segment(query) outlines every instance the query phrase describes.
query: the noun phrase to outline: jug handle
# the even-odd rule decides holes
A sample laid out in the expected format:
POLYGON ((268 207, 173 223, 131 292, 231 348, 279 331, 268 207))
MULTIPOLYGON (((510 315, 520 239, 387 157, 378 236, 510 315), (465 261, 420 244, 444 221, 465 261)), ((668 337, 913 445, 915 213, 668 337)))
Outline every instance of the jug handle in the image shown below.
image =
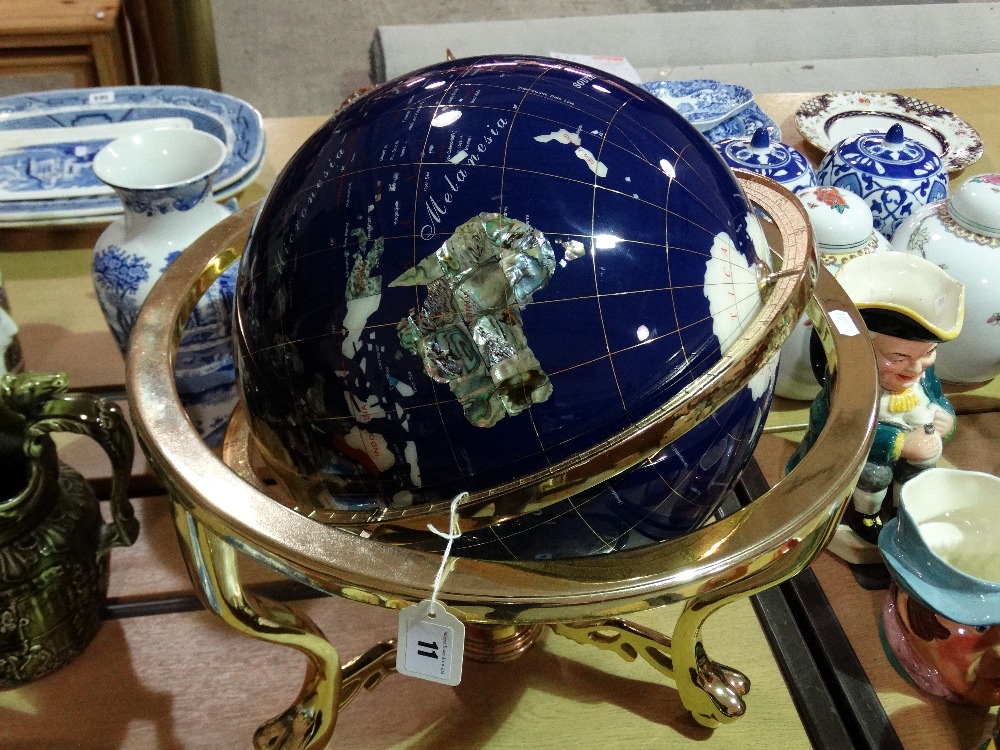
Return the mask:
POLYGON ((41 450, 44 436, 53 432, 68 432, 87 436, 99 444, 108 455, 112 466, 112 479, 110 501, 112 522, 102 526, 96 559, 100 560, 115 546, 129 546, 135 542, 140 527, 128 497, 128 485, 134 454, 134 444, 132 434, 121 408, 115 402, 87 393, 65 393, 55 395, 45 402, 36 418, 30 420, 25 430, 24 450, 30 456, 41 450))

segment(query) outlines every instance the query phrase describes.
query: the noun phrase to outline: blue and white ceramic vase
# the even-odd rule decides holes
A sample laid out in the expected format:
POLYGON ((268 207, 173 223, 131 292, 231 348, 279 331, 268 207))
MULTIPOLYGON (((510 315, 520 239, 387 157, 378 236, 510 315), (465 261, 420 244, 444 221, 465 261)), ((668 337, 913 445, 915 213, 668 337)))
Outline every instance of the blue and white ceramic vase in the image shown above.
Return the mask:
POLYGON ((11 315, 7 297, 3 282, 2 276, 0 276, 0 375, 10 372, 20 372, 23 368, 22 354, 17 335, 19 329, 11 315))
MULTIPOLYGON (((212 200, 212 176, 226 157, 226 147, 218 138, 198 130, 160 129, 130 135, 109 143, 93 160, 94 174, 115 190, 124 204, 124 215, 113 222, 98 239, 93 255, 93 276, 97 297, 107 322, 124 356, 130 334, 144 299, 165 268, 198 237, 230 213, 212 200)), ((236 269, 235 265, 211 286, 193 311, 181 343, 175 368, 175 379, 181 399, 200 434, 210 446, 220 444, 237 397, 231 339, 233 294, 236 269)))
POLYGON ((756 172, 777 181, 794 193, 817 185, 816 173, 806 157, 799 151, 779 141, 772 142, 770 134, 766 127, 759 127, 750 138, 736 138, 723 140, 715 144, 715 148, 731 167, 756 172))
POLYGON ((926 204, 945 198, 948 191, 948 177, 937 154, 919 142, 905 136, 901 125, 896 123, 885 133, 866 133, 849 137, 834 146, 824 157, 817 172, 819 184, 848 190, 864 198, 872 211, 875 229, 889 239, 900 224, 915 211, 926 204))

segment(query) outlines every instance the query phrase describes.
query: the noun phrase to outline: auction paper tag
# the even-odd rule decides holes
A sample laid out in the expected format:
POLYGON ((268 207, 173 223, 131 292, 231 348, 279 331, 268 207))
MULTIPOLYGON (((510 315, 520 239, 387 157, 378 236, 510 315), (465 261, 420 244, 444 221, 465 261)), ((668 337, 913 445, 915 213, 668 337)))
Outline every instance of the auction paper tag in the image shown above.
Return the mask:
POLYGON ((461 680, 464 650, 465 625, 439 603, 425 600, 400 611, 399 617, 396 665, 396 670, 401 674, 451 686, 458 685, 461 680))
POLYGON ((115 91, 108 89, 95 91, 88 95, 88 105, 96 105, 111 104, 115 102, 115 91))

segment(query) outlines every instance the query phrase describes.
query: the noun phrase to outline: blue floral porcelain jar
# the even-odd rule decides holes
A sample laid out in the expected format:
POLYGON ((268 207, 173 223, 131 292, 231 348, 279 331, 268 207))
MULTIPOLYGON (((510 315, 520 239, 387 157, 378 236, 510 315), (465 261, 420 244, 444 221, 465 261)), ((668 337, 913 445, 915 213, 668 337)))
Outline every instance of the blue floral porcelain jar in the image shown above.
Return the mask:
POLYGON ((770 134, 766 127, 760 127, 755 131, 750 139, 742 138, 726 139, 715 144, 716 149, 731 167, 753 171, 777 181, 793 192, 797 192, 817 185, 816 173, 806 157, 800 151, 780 142, 772 142, 770 134))
POLYGON ((948 191, 948 177, 937 154, 917 141, 906 137, 900 124, 896 123, 885 133, 866 133, 850 137, 835 145, 822 159, 817 175, 820 185, 848 190, 864 198, 871 209, 876 230, 889 239, 901 222, 922 206, 945 197, 948 191))

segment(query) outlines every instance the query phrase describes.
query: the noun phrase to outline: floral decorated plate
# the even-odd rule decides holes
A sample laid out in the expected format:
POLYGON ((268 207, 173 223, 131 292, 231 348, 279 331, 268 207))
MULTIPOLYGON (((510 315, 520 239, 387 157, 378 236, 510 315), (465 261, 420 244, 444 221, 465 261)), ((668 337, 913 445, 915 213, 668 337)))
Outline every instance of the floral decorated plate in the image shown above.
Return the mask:
POLYGON ((113 139, 139 129, 162 127, 198 128, 217 136, 227 144, 227 157, 216 174, 213 189, 217 199, 225 199, 244 187, 262 167, 264 148, 263 120, 255 108, 239 99, 213 91, 181 86, 129 86, 91 89, 77 89, 10 96, 0 99, 0 226, 22 221, 37 222, 99 216, 112 218, 121 211, 120 201, 112 191, 94 177, 89 164, 98 150, 113 139))
POLYGON ((891 125, 898 123, 903 127, 904 135, 921 143, 939 155, 946 170, 951 171, 962 169, 974 163, 982 156, 983 144, 980 135, 973 127, 949 110, 934 104, 915 98, 887 92, 842 91, 823 94, 803 102, 795 114, 796 127, 805 139, 824 152, 848 137, 869 132, 886 132, 891 125))
POLYGON ((706 132, 733 116, 751 104, 754 96, 750 90, 742 86, 706 79, 693 80, 667 80, 644 83, 641 86, 672 107, 701 132, 706 132))

